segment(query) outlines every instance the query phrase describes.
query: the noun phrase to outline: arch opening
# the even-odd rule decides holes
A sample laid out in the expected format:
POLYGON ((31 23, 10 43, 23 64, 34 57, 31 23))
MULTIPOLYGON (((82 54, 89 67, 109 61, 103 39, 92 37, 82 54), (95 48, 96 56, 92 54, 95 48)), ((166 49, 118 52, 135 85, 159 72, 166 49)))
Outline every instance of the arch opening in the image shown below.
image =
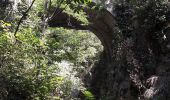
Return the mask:
POLYGON ((58 8, 58 12, 62 12, 56 15, 52 16, 52 17, 48 22, 49 27, 63 27, 68 29, 85 30, 91 31, 94 35, 96 35, 101 42, 104 48, 104 52, 106 53, 108 62, 111 62, 112 60, 112 44, 114 29, 116 22, 113 16, 110 12, 105 9, 101 10, 99 14, 99 12, 95 10, 89 9, 84 8, 84 12, 85 12, 87 16, 87 21, 88 19, 89 23, 88 25, 83 25, 83 23, 77 19, 72 16, 71 16, 64 12, 61 11, 63 10, 58 8), (69 17, 69 25, 67 20, 69 17))

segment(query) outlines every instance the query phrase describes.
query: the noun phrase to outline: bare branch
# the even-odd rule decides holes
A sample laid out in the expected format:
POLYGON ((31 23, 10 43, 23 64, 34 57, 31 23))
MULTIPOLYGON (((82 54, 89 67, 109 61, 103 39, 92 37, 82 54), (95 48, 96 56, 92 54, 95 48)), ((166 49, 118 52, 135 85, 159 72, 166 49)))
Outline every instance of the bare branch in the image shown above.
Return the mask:
POLYGON ((35 1, 36 0, 33 0, 30 6, 29 7, 23 14, 19 21, 14 34, 15 38, 16 36, 16 35, 22 22, 24 19, 25 18, 27 17, 27 14, 32 7, 35 1))

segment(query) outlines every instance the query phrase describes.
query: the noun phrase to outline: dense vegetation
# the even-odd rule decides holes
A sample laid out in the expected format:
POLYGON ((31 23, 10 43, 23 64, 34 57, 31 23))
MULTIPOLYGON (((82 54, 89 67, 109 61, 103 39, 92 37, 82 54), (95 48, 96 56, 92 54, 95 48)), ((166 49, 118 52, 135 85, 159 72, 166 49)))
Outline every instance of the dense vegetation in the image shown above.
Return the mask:
MULTIPOLYGON (((36 0, 30 10, 29 7, 31 6, 32 0, 23 0, 21 1, 13 2, 13 3, 2 1, 0 5, 2 9, 1 8, 0 23, 0 86, 0 99, 3 100, 53 100, 51 99, 60 100, 69 100, 78 98, 79 91, 82 91, 87 97, 91 96, 84 86, 80 78, 85 74, 86 74, 85 70, 98 60, 99 53, 103 50, 100 41, 96 37, 96 36, 87 31, 68 30, 63 28, 50 28, 46 25, 44 21, 47 14, 44 7, 47 2, 44 0, 36 0), (28 13, 26 11, 29 9, 28 13), (24 16, 23 20, 21 18, 24 16)), ((65 1, 60 5, 61 0, 53 0, 51 6, 57 5, 62 6, 68 5, 69 1, 65 1)), ((71 3, 84 3, 84 1, 75 0, 71 3)))
POLYGON ((168 0, 93 0, 93 2, 89 0, 1 0, 0 3, 0 84, 0 99, 5 100, 169 100, 170 98, 169 70, 170 62, 170 30, 169 26, 170 18, 170 4, 168 0))

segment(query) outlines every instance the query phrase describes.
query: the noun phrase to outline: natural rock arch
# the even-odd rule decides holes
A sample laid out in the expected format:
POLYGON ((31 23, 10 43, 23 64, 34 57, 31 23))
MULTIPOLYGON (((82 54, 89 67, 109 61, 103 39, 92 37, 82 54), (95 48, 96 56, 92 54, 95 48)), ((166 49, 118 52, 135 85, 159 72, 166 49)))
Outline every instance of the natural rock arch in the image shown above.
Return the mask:
POLYGON ((87 16, 87 20, 88 20, 90 24, 86 25, 82 25, 83 23, 77 19, 72 16, 67 14, 68 13, 62 12, 62 9, 57 9, 59 13, 55 16, 56 15, 52 16, 52 17, 48 22, 49 27, 62 27, 70 29, 84 30, 88 30, 95 34, 101 42, 104 47, 104 50, 107 56, 107 58, 110 62, 112 58, 111 56, 112 54, 112 41, 113 37, 114 29, 116 23, 114 18, 112 14, 108 11, 105 9, 99 12, 98 10, 93 10, 85 8, 84 11, 85 12, 87 16), (68 17, 69 19, 69 24, 68 21, 68 17))
MULTIPOLYGON (((161 44, 158 43, 158 39, 153 36, 155 32, 160 32, 164 26, 165 27, 169 27, 170 19, 168 16, 167 21, 162 23, 157 24, 153 26, 151 30, 147 31, 142 29, 139 24, 145 23, 143 22, 145 21, 137 20, 133 15, 133 19, 135 28, 136 29, 132 31, 135 33, 135 38, 130 37, 123 40, 120 46, 126 46, 121 48, 122 55, 120 53, 120 58, 117 62, 113 52, 113 44, 115 36, 116 21, 111 11, 104 9, 100 11, 93 9, 83 8, 84 12, 87 14, 87 18, 90 23, 89 25, 82 25, 82 22, 71 16, 66 13, 62 12, 62 9, 55 9, 60 13, 54 14, 51 18, 48 23, 50 27, 63 27, 71 29, 84 30, 89 30, 93 32, 100 40, 103 44, 105 53, 102 56, 102 58, 93 71, 93 75, 91 85, 93 91, 99 99, 103 95, 108 98, 106 100, 153 100, 157 99, 166 100, 170 98, 169 94, 170 89, 169 78, 170 72, 169 68, 170 64, 170 53, 165 54, 161 57, 162 54, 161 49, 161 44), (152 59, 154 63, 153 67, 147 65, 152 59), (67 19, 70 18, 70 22, 68 25, 67 19), (142 61, 146 59, 146 61, 142 61)), ((169 49, 168 52, 170 51, 170 35, 167 39, 169 43, 168 46, 169 49)), ((168 28, 167 29, 167 37, 170 33, 168 28)), ((170 9, 166 16, 170 15, 170 9)), ((111 0, 106 0, 109 1, 111 0)))
MULTIPOLYGON (((52 16, 48 23, 49 27, 62 27, 70 29, 84 30, 88 30, 95 34, 101 42, 104 48, 103 54, 102 54, 100 59, 99 64, 96 64, 92 71, 93 76, 90 81, 90 87, 87 88, 91 88, 95 95, 100 95, 100 93, 98 93, 100 90, 100 84, 97 84, 104 78, 101 76, 105 74, 105 71, 103 70, 107 69, 108 65, 112 65, 111 64, 113 60, 113 50, 112 41, 114 37, 114 30, 116 23, 116 22, 113 15, 107 10, 105 9, 99 10, 101 11, 94 9, 90 9, 84 8, 84 12, 85 12, 87 16, 87 20, 88 20, 90 24, 86 25, 82 25, 82 22, 77 20, 77 19, 70 15, 64 12, 62 12, 62 9, 56 9, 59 10, 55 12, 59 12, 56 16, 52 16), (69 19, 69 24, 68 21, 68 17, 69 19)), ((89 81, 90 80, 86 81, 89 82, 89 81)), ((88 75, 87 77, 89 77, 88 75)), ((87 84, 89 84, 88 82, 87 84)), ((86 85, 86 82, 85 83, 86 85)))
POLYGON ((115 36, 116 24, 116 19, 112 13, 105 9, 104 9, 99 12, 94 9, 83 8, 84 12, 87 14, 87 18, 90 23, 89 25, 82 25, 82 22, 71 16, 70 17, 67 13, 63 13, 61 9, 57 9, 59 13, 51 18, 48 23, 50 27, 63 27, 71 29, 85 30, 89 30, 93 32, 99 39, 104 47, 105 52, 102 56, 103 59, 101 59, 92 72, 94 76, 92 78, 91 87, 97 98, 97 99, 102 98, 102 94, 103 95, 108 98, 106 100, 152 100, 159 98, 162 100, 168 100, 169 96, 168 97, 170 86, 168 83, 169 77, 168 78, 169 72, 167 66, 170 66, 170 61, 165 61, 170 59, 165 57, 162 58, 160 55, 162 55, 161 46, 156 38, 152 36, 155 32, 159 32, 163 27, 168 27, 165 25, 169 22, 155 24, 151 31, 144 31, 142 27, 138 26, 144 21, 139 22, 134 17, 133 21, 135 25, 135 30, 132 31, 135 33, 135 37, 126 38, 118 45, 123 46, 121 49, 122 54, 120 54, 120 58, 117 62, 113 53, 118 51, 114 51, 113 44, 115 36), (147 65, 150 61, 152 62, 154 67, 147 65), (69 16, 71 25, 69 25, 67 20, 69 16), (163 72, 159 70, 163 70, 163 72))

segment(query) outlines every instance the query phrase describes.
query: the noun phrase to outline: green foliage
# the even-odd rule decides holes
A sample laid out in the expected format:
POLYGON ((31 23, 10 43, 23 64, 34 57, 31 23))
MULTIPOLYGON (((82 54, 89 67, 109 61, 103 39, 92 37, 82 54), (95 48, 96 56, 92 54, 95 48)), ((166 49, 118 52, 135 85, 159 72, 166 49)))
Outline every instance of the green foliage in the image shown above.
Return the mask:
POLYGON ((1 34, 0 38, 0 42, 1 46, 0 45, 1 53, 0 51, 1 61, 1 71, 0 75, 3 80, 1 80, 2 83, 5 82, 5 89, 8 93, 7 97, 3 97, 9 99, 14 99, 16 98, 24 100, 36 98, 39 98, 39 100, 44 100, 48 99, 49 93, 55 89, 56 85, 60 83, 59 76, 55 74, 54 74, 57 69, 57 65, 53 64, 48 64, 48 56, 44 55, 43 53, 45 52, 45 48, 42 44, 40 38, 34 35, 35 30, 28 29, 24 29, 18 33, 16 38, 18 42, 14 43, 12 35, 12 33, 6 31, 1 34))
MULTIPOLYGON (((45 13, 42 0, 36 0, 36 1, 33 7, 29 12, 27 17, 22 22, 16 36, 14 36, 14 32, 17 25, 17 21, 21 18, 23 12, 29 7, 27 3, 23 1, 18 5, 18 9, 10 14, 5 20, 0 20, 0 67, 0 99, 5 100, 51 100, 52 98, 56 100, 66 99, 71 99, 71 93, 73 82, 75 77, 70 78, 69 76, 63 76, 59 73, 62 66, 59 66, 58 62, 59 63, 64 60, 75 64, 72 66, 66 66, 73 69, 68 73, 73 76, 77 73, 78 69, 82 67, 82 63, 88 61, 88 59, 96 59, 97 53, 102 51, 102 47, 99 41, 94 35, 90 35, 91 33, 83 31, 68 30, 61 28, 49 28, 43 29, 44 24, 42 18, 45 13), (38 16, 38 15, 43 12, 42 16, 38 16)), ((90 2, 89 0, 76 0, 72 1, 68 0, 64 0, 63 5, 77 5, 81 5, 90 2)), ((52 0, 52 5, 60 5, 61 0, 52 0)), ((82 19, 85 20, 83 13, 82 15, 82 19)), ((0 16, 3 19, 3 16, 0 16)))
POLYGON ((87 91, 83 91, 84 97, 85 95, 86 100, 95 100, 95 98, 93 94, 89 91, 85 90, 87 91))
POLYGON ((79 62, 81 62, 87 60, 87 59, 95 57, 96 53, 102 51, 102 46, 100 46, 100 41, 96 38, 97 37, 88 32, 78 31, 72 30, 68 30, 60 28, 57 29, 52 29, 50 33, 50 34, 47 35, 47 38, 52 38, 46 42, 50 48, 50 50, 56 50, 58 47, 58 51, 56 51, 56 54, 61 54, 60 58, 67 60, 73 60, 79 62), (54 45, 51 45, 52 44, 54 45))

